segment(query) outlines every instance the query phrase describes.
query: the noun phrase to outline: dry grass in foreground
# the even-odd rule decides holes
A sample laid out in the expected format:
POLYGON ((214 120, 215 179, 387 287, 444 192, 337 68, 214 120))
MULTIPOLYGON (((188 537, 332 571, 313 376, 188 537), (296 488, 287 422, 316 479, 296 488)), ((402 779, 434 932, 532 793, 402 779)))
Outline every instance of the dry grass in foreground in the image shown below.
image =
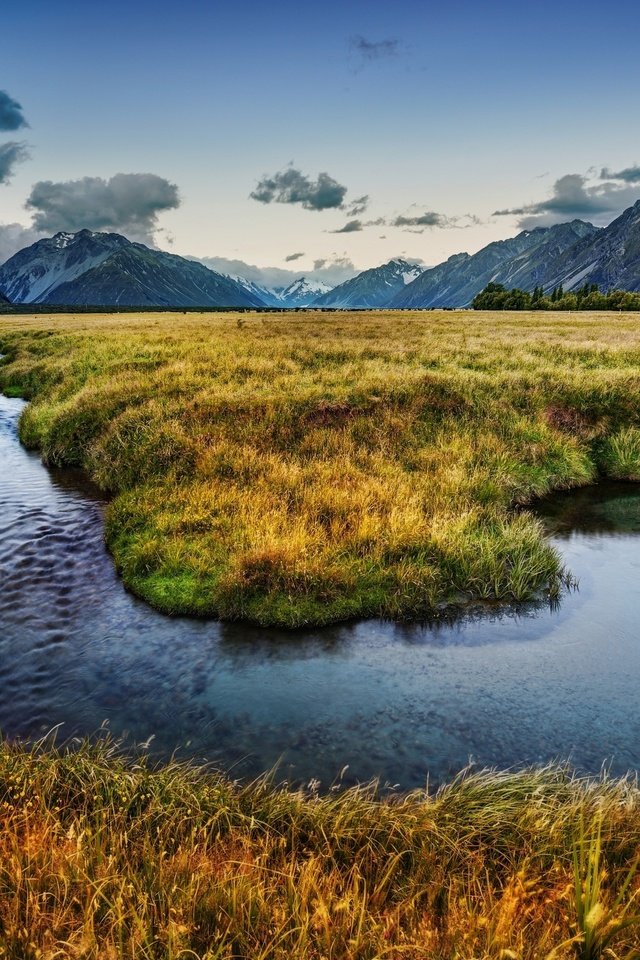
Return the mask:
POLYGON ((432 615, 440 606, 487 598, 522 600, 561 589, 563 570, 532 514, 511 509, 555 488, 586 484, 603 475, 640 479, 640 331, 637 314, 431 312, 371 314, 67 316, 3 317, 0 321, 0 351, 8 355, 0 370, 0 387, 33 400, 21 422, 21 438, 53 464, 82 466, 114 498, 107 514, 107 541, 127 585, 161 610, 292 626, 366 616, 417 618, 432 615))
POLYGON ((421 792, 381 800, 372 786, 319 797, 275 788, 265 781, 242 787, 220 776, 173 765, 154 770, 120 757, 108 746, 78 745, 72 752, 3 746, 0 750, 0 956, 14 960, 215 960, 439 960, 443 958, 513 960, 628 958, 639 955, 637 855, 640 849, 640 791, 635 781, 582 781, 557 768, 520 772, 466 774, 433 796, 421 792))

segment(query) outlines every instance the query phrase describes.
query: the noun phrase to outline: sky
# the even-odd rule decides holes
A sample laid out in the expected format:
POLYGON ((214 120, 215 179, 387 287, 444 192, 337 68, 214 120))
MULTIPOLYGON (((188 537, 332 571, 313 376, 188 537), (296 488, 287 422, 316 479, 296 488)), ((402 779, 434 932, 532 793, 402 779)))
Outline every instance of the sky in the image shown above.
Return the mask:
POLYGON ((326 0, 323 4, 146 0, 85 3, 80 0, 7 0, 0 15, 3 40, 0 62, 0 262, 34 239, 63 230, 106 229, 271 285, 305 274, 334 283, 399 255, 429 265, 530 228, 581 217, 603 226, 640 197, 640 135, 637 124, 640 60, 637 54, 640 6, 630 0, 532 0, 527 5, 499 0, 451 0, 447 3, 326 0))

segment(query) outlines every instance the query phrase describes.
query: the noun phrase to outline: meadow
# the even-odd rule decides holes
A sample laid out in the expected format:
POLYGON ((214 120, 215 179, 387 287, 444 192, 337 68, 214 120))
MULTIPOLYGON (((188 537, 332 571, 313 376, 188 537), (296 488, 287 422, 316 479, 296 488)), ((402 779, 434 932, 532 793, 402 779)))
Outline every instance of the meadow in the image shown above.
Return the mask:
POLYGON ((50 742, 27 749, 4 744, 0 750, 0 956, 14 960, 283 960, 446 960, 590 960, 638 957, 640 950, 637 861, 640 823, 640 793, 636 781, 579 780, 560 767, 516 773, 466 773, 434 795, 422 790, 403 796, 377 797, 375 786, 332 791, 326 796, 274 787, 267 779, 243 786, 219 775, 173 764, 154 770, 141 758, 127 760, 108 743, 57 750, 50 742))
MULTIPOLYGON (((0 322, 0 387, 31 401, 20 422, 21 438, 51 465, 82 467, 110 495, 105 536, 127 586, 162 610, 299 626, 359 616, 426 617, 472 601, 557 596, 570 578, 527 505, 552 489, 588 484, 604 477, 640 480, 640 329, 634 314, 433 312, 392 314, 5 316, 0 322)), ((173 762, 154 769, 144 755, 125 756, 114 743, 73 743, 66 749, 47 741, 32 745, 0 743, 0 956, 17 960, 402 960, 595 960, 640 957, 640 792, 636 779, 581 779, 562 766, 506 772, 464 772, 447 786, 404 794, 381 793, 375 784, 347 789, 338 781, 322 795, 314 781, 295 791, 266 777, 252 784, 173 762)))
POLYGON ((398 313, 188 314, 5 316, 0 321, 0 389, 31 400, 20 424, 21 439, 50 465, 81 467, 109 496, 105 538, 127 587, 165 613, 203 615, 296 627, 361 617, 424 618, 473 601, 518 600, 559 595, 569 576, 526 504, 554 489, 585 485, 604 477, 640 480, 640 330, 636 314, 433 312, 398 313))

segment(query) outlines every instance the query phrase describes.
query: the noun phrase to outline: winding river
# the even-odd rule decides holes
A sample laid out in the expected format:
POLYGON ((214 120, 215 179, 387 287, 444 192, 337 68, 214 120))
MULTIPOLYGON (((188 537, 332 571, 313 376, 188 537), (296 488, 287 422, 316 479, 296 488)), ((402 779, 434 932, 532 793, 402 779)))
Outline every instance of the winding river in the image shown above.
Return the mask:
POLYGON ((37 455, 23 450, 16 435, 22 401, 0 397, 0 728, 7 737, 40 737, 57 726, 59 739, 96 733, 103 725, 132 744, 146 743, 155 756, 193 757, 219 764, 238 777, 253 776, 279 763, 280 775, 298 781, 319 780, 325 789, 341 774, 347 782, 375 777, 407 789, 447 778, 469 762, 500 767, 569 758, 580 771, 597 772, 605 761, 615 774, 640 766, 640 488, 632 485, 605 485, 551 498, 542 509, 556 543, 581 585, 555 608, 509 608, 445 625, 427 626, 370 621, 292 634, 241 625, 163 617, 124 590, 102 541, 103 501, 81 475, 45 469, 37 455))

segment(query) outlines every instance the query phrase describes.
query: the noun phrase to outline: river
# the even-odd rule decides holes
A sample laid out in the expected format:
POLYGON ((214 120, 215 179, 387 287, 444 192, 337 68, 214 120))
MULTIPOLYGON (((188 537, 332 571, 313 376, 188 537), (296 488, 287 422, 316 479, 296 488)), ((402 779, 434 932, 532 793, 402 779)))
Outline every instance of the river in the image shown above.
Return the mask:
POLYGON ((278 764, 279 776, 327 787, 342 773, 344 782, 374 778, 406 789, 446 779, 468 764, 508 766, 568 759, 578 770, 597 773, 605 762, 616 775, 640 767, 640 622, 640 486, 607 484, 549 498, 539 509, 579 586, 554 607, 504 607, 435 626, 369 621, 292 633, 243 625, 163 617, 123 589, 103 542, 103 499, 78 473, 45 469, 37 455, 21 448, 16 430, 23 401, 0 397, 0 729, 6 737, 39 738, 56 727, 58 740, 96 734, 104 726, 131 746, 144 742, 153 755, 187 757, 220 765, 235 777, 251 777, 278 764))

